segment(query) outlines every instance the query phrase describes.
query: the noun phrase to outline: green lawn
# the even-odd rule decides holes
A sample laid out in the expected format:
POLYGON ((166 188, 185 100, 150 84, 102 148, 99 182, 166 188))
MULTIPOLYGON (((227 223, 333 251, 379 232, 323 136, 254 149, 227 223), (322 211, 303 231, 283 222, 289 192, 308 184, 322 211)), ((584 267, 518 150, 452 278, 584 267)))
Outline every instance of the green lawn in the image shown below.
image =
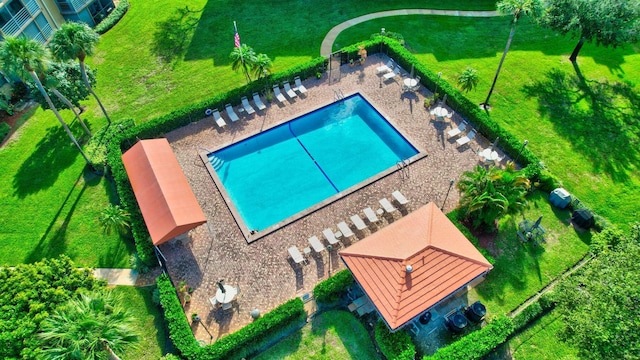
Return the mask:
POLYGON ((256 357, 257 360, 276 359, 359 359, 367 360, 380 358, 376 352, 370 337, 362 324, 348 311, 326 311, 318 316, 300 330, 279 342, 273 347, 256 357))

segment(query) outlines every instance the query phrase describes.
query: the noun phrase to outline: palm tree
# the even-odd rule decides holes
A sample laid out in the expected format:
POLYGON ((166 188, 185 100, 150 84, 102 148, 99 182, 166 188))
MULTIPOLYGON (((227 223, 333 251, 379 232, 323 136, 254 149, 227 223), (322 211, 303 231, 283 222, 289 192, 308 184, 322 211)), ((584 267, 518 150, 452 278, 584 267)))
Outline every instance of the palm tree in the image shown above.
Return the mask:
POLYGON ((58 309, 49 317, 42 321, 39 336, 44 342, 44 356, 49 359, 99 359, 105 356, 109 359, 121 359, 115 354, 137 341, 139 337, 134 325, 135 320, 129 312, 122 304, 122 298, 111 291, 103 290, 81 295, 80 299, 72 299, 64 306, 58 309))
POLYGON ((495 75, 489 92, 486 99, 483 104, 486 109, 489 105, 489 101, 496 84, 499 74, 515 33, 517 22, 522 15, 530 15, 537 16, 540 14, 543 7, 541 0, 503 0, 497 4, 497 9, 499 13, 506 15, 512 14, 513 17, 511 29, 506 46, 495 75))
POLYGON ((462 90, 467 93, 472 90, 475 89, 479 81, 479 77, 476 70, 468 66, 460 75, 458 78, 458 82, 462 90))
POLYGON ((251 78, 249 73, 249 69, 253 67, 255 63, 256 59, 256 55, 253 49, 249 45, 243 44, 239 47, 235 47, 229 56, 232 60, 232 69, 236 71, 241 68, 244 74, 247 79, 247 82, 251 82, 251 78))
POLYGON ((6 37, 4 41, 0 44, 0 66, 10 73, 16 74, 24 81, 26 81, 28 73, 42 94, 50 108, 54 113, 68 135, 76 146, 83 157, 87 164, 91 164, 84 152, 48 95, 35 71, 41 72, 45 67, 48 57, 48 52, 40 43, 35 40, 24 37, 6 37))
POLYGON ((86 72, 84 61, 86 57, 92 55, 98 42, 100 37, 97 32, 84 23, 70 22, 65 22, 54 34, 49 45, 54 56, 58 59, 62 61, 77 59, 80 65, 83 80, 89 91, 97 101, 109 124, 111 121, 102 103, 90 84, 86 72))
POLYGON ((130 225, 130 217, 129 213, 118 205, 111 204, 107 208, 103 210, 100 216, 100 221, 103 227, 104 233, 110 234, 113 230, 117 230, 118 232, 123 233, 129 229, 130 225))
POLYGON ((259 79, 271 73, 272 65, 271 59, 266 54, 260 53, 255 58, 255 60, 252 66, 252 72, 256 79, 259 79))

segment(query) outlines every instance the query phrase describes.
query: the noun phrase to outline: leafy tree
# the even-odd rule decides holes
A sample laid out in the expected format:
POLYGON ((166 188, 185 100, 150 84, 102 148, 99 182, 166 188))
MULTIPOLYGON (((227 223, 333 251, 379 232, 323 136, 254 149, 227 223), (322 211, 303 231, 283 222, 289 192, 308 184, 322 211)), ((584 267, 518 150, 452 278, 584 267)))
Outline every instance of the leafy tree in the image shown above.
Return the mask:
POLYGON ((507 53, 510 47, 513 38, 515 34, 516 26, 519 19, 522 15, 531 15, 535 17, 538 17, 542 10, 542 4, 541 0, 503 0, 497 4, 497 9, 499 13, 506 15, 512 15, 513 17, 510 32, 506 46, 502 56, 487 97, 484 102, 485 107, 489 105, 489 101, 496 84, 499 74, 507 53))
POLYGON ((125 233, 130 227, 130 216, 128 212, 123 208, 118 205, 110 204, 107 208, 103 210, 100 216, 100 221, 103 227, 104 233, 110 234, 114 229, 121 233, 125 233))
POLYGON ((111 120, 98 96, 94 91, 92 85, 95 85, 95 80, 91 83, 87 74, 84 62, 87 56, 92 56, 100 37, 98 33, 84 23, 72 22, 66 22, 54 33, 49 46, 50 46, 53 56, 62 61, 77 59, 80 66, 83 81, 88 90, 94 97, 98 103, 108 122, 110 124, 111 120))
POLYGON ((94 278, 92 272, 88 269, 78 269, 69 258, 64 255, 57 259, 47 259, 31 264, 21 264, 13 268, 6 267, 0 268, 0 302, 2 311, 0 311, 0 359, 36 359, 41 352, 41 340, 35 335, 39 330, 41 322, 48 317, 57 308, 82 291, 104 288, 105 283, 94 278))
POLYGON ((628 234, 606 231, 594 236, 595 241, 609 245, 599 249, 599 255, 589 263, 576 275, 570 277, 561 283, 557 292, 558 310, 562 316, 565 327, 559 335, 562 339, 575 345, 581 358, 588 359, 640 359, 640 333, 637 328, 640 317, 640 270, 637 263, 640 258, 640 224, 634 224, 628 234))
POLYGON ((255 61, 252 65, 252 72, 255 78, 259 79, 271 73, 272 67, 272 63, 270 58, 266 54, 260 53, 255 57, 255 61))
POLYGON ((122 297, 111 291, 103 290, 81 295, 79 299, 72 299, 64 306, 58 309, 49 317, 42 322, 39 336, 44 342, 44 357, 50 359, 102 359, 106 353, 108 359, 121 359, 115 354, 122 351, 129 345, 137 342, 139 336, 134 324, 135 320, 123 304, 122 297))
POLYGON ((493 166, 487 168, 477 165, 474 171, 463 172, 463 178, 458 182, 457 187, 461 194, 459 207, 462 215, 472 221, 472 225, 476 228, 482 227, 486 230, 493 230, 495 226, 495 220, 504 215, 517 213, 522 211, 526 205, 525 195, 530 185, 529 180, 517 170, 512 162, 503 170, 493 166))
POLYGON ((569 34, 580 39, 569 58, 574 63, 585 41, 591 42, 595 41, 597 45, 611 46, 616 47, 628 43, 636 43, 640 37, 640 1, 636 0, 548 0, 545 12, 540 20, 542 24, 564 35, 569 34))
POLYGON ((476 88, 479 81, 479 77, 476 70, 468 66, 460 75, 458 78, 458 83, 463 91, 467 93, 472 90, 476 88))
POLYGON ((249 69, 253 67, 256 62, 256 54, 254 50, 249 46, 243 43, 240 47, 235 47, 229 56, 232 60, 232 69, 236 71, 241 68, 247 80, 247 82, 251 82, 251 78, 250 76, 249 69))

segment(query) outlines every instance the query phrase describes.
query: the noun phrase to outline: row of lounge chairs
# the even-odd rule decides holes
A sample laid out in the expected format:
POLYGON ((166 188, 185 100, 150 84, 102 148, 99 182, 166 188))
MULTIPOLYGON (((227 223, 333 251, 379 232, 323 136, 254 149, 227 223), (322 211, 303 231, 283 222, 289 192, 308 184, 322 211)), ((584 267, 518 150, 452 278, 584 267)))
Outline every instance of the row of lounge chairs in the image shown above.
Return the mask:
MULTIPOLYGON (((301 82, 299 75, 294 78, 295 83, 295 87, 292 88, 289 82, 284 82, 283 87, 284 91, 290 99, 296 98, 297 96, 296 92, 302 94, 306 94, 307 90, 301 82)), ((286 102, 286 99, 280 90, 280 87, 276 84, 273 88, 274 96, 277 101, 283 104, 286 102)))
POLYGON ((400 74, 400 67, 395 64, 393 60, 394 59, 389 59, 389 60, 386 64, 376 68, 378 74, 384 74, 383 77, 385 81, 393 78, 400 74))
MULTIPOLYGON (((463 136, 456 140, 457 146, 459 147, 468 144, 471 140, 475 138, 477 131, 474 129, 472 129, 467 132, 467 134, 463 136)), ((457 128, 451 130, 447 133, 450 138, 454 138, 463 133, 466 129, 468 125, 467 121, 463 121, 457 128)))

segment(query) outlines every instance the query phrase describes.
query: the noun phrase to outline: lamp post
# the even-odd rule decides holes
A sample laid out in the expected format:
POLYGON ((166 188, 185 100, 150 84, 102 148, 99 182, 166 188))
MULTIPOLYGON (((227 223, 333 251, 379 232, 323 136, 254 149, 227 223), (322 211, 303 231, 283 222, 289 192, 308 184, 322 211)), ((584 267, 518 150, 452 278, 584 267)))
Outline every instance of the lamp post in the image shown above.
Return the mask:
POLYGON ((515 160, 514 162, 516 165, 522 152, 527 145, 528 144, 528 140, 524 140, 523 144, 519 151, 515 160))
POLYGON ((331 253, 333 246, 330 244, 327 245, 328 255, 329 253, 328 260, 328 273, 330 276, 331 272, 331 253))
POLYGON ((201 318, 199 315, 195 314, 193 317, 193 320, 198 322, 205 330, 210 336, 210 344, 213 339, 213 336, 207 328, 202 322, 201 318))
POLYGON ((454 182, 453 178, 450 182, 449 187, 444 200, 441 209, 442 212, 444 209, 445 204, 451 189, 454 183, 454 182))
POLYGON ((436 100, 438 87, 441 76, 442 76, 442 72, 439 72, 437 73, 438 77, 436 83, 436 85, 434 93, 434 103, 436 100))

